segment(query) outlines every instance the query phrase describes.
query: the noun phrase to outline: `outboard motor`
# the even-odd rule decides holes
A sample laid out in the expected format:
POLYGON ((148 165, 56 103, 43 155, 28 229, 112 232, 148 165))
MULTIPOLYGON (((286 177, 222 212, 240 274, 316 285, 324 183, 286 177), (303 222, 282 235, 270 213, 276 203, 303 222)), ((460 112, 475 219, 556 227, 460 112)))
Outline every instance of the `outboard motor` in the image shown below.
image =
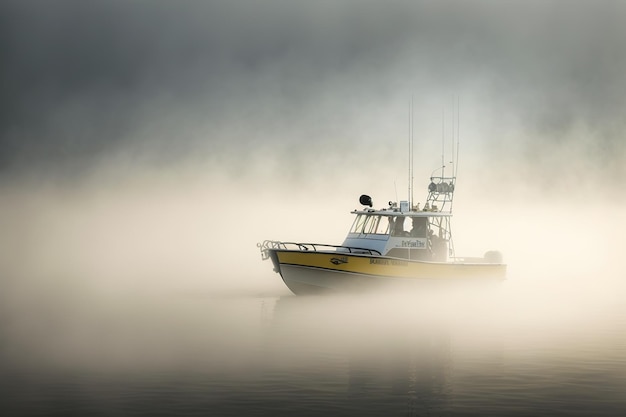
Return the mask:
POLYGON ((489 251, 484 254, 484 259, 486 263, 499 264, 503 263, 503 257, 501 252, 497 251, 489 251))

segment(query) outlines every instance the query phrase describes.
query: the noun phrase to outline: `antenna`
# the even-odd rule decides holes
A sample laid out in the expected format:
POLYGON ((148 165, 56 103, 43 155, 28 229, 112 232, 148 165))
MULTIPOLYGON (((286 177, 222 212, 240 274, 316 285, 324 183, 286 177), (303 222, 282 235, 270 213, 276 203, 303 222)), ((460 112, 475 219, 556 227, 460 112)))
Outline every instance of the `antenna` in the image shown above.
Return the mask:
POLYGON ((450 161, 448 162, 452 167, 452 175, 454 178, 455 172, 455 164, 454 160, 455 156, 455 125, 456 117, 459 117, 458 116, 455 111, 454 105, 453 103, 452 110, 452 119, 451 123, 452 127, 451 142, 451 154, 450 161))
MULTIPOLYGON (((408 134, 408 196, 410 201, 411 192, 411 152, 412 142, 411 138, 412 132, 412 111, 413 99, 411 95, 411 99, 409 103, 408 134)), ((408 205, 411 206, 411 200, 408 205)))
MULTIPOLYGON (((459 152, 460 132, 460 99, 457 95, 457 138, 456 155, 456 159, 454 171, 454 177, 456 177, 457 176, 458 168, 459 152)), ((453 153, 453 157, 454 159, 454 155, 453 153)))
MULTIPOLYGON (((452 140, 453 148, 452 158, 453 160, 453 180, 455 184, 458 172, 458 168, 460 140, 460 99, 457 95, 456 124, 457 126, 456 131, 456 156, 454 150, 454 134, 453 137, 453 142, 452 140)), ((453 200, 450 200, 450 212, 452 212, 453 200)), ((453 127, 454 125, 454 119, 453 121, 453 127)))
POLYGON ((398 202, 398 198, 397 189, 396 179, 394 179, 394 185, 395 197, 395 201, 398 202))
POLYGON ((445 154, 444 150, 445 138, 445 111, 446 110, 442 109, 442 152, 441 156, 442 164, 442 172, 441 177, 445 177, 444 171, 445 169, 444 154, 445 154))

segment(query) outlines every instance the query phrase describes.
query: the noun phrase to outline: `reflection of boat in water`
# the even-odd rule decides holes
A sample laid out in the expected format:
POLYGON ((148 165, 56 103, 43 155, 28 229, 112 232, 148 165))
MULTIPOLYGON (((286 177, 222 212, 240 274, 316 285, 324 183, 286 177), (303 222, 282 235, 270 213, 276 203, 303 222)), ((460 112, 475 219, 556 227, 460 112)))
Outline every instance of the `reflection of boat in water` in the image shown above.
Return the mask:
POLYGON ((423 209, 402 200, 399 205, 391 201, 387 208, 373 209, 371 198, 364 195, 359 199, 364 209, 352 211, 356 217, 342 245, 338 246, 321 244, 285 242, 267 240, 258 245, 264 259, 272 259, 275 272, 279 273, 290 290, 296 294, 303 294, 327 291, 355 291, 390 284, 397 284, 437 282, 499 281, 505 278, 506 267, 499 252, 489 251, 481 258, 461 258, 455 256, 450 223, 452 214, 450 209, 453 197, 456 177, 431 177, 428 196, 423 209))
POLYGON ((295 382, 306 392, 315 393, 317 403, 323 403, 330 398, 337 415, 441 415, 449 408, 453 385, 451 322, 448 309, 436 310, 432 306, 443 305, 449 294, 436 293, 427 295, 422 294, 417 297, 379 297, 375 294, 356 297, 348 295, 336 295, 324 297, 323 302, 317 297, 282 296, 276 301, 271 319, 265 332, 267 345, 263 357, 263 363, 270 372, 287 369, 290 373, 289 385, 295 382))

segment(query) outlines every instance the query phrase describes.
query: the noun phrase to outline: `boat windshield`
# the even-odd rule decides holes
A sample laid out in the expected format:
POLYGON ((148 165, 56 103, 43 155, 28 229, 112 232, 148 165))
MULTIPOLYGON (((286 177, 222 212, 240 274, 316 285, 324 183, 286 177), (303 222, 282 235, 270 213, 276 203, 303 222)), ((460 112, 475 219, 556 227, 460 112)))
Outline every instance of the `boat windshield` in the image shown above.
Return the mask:
POLYGON ((389 234, 390 226, 389 216, 359 214, 355 220, 349 233, 364 234, 389 234))

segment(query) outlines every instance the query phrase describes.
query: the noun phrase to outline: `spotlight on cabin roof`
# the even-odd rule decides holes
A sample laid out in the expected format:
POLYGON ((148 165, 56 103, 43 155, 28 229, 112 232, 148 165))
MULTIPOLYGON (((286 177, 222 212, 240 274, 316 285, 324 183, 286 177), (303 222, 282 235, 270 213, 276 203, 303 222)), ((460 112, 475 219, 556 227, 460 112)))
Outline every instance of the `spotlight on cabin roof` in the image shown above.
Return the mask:
POLYGON ((360 204, 363 204, 361 205, 372 207, 373 205, 371 197, 367 195, 361 195, 359 199, 360 204))

